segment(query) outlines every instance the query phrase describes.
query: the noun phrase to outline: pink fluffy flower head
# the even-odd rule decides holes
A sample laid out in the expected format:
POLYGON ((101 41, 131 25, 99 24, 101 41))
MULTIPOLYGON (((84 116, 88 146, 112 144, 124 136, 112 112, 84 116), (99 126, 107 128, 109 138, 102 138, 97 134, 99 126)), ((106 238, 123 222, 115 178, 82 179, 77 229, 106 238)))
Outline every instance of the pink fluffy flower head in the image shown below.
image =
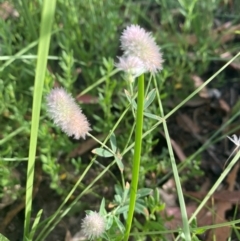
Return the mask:
POLYGON ((142 62, 139 66, 140 68, 142 64, 144 66, 143 71, 146 72, 150 72, 154 74, 162 69, 162 65, 163 61, 161 51, 160 53, 160 49, 156 44, 154 38, 153 38, 151 33, 145 31, 144 29, 137 25, 129 25, 123 32, 120 38, 121 43, 121 47, 124 52, 124 58, 129 57, 133 57, 137 58, 142 62))
POLYGON ((106 224, 104 219, 99 213, 95 212, 91 212, 90 214, 86 215, 87 216, 83 219, 81 227, 84 234, 87 238, 91 239, 100 237, 104 232, 106 227, 106 224))
POLYGON ((132 76, 134 78, 139 76, 145 72, 147 72, 146 71, 145 67, 143 63, 138 57, 132 56, 126 56, 122 57, 119 57, 119 63, 116 63, 116 67, 126 72, 132 76))
POLYGON ((86 135, 91 129, 89 123, 79 107, 76 103, 72 96, 66 92, 63 88, 53 88, 46 98, 47 102, 47 111, 49 115, 56 125, 60 127, 68 136, 72 136, 76 139, 83 138, 84 140, 86 135))

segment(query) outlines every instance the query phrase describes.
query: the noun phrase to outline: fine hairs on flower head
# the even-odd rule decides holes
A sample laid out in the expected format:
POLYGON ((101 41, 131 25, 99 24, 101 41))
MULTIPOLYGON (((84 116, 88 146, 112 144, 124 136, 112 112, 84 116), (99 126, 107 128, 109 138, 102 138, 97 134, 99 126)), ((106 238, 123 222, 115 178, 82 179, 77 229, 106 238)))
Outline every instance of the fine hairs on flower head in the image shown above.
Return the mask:
POLYGON ((161 70, 163 61, 162 56, 160 49, 155 42, 154 38, 153 38, 151 33, 145 31, 144 29, 137 25, 129 25, 123 32, 120 38, 121 46, 123 52, 123 56, 119 58, 119 63, 115 64, 117 68, 131 74, 135 77, 139 76, 143 73, 148 72, 154 74, 161 70))
POLYGON ((68 136, 72 136, 76 139, 83 138, 84 140, 86 135, 91 129, 89 123, 87 119, 71 95, 66 92, 63 88, 53 88, 46 98, 47 102, 47 111, 49 115, 56 125, 60 127, 68 136))
POLYGON ((91 239, 100 237, 104 232, 106 227, 105 219, 98 213, 96 212, 91 212, 90 214, 86 215, 86 217, 82 220, 82 224, 81 227, 84 234, 87 238, 91 239))

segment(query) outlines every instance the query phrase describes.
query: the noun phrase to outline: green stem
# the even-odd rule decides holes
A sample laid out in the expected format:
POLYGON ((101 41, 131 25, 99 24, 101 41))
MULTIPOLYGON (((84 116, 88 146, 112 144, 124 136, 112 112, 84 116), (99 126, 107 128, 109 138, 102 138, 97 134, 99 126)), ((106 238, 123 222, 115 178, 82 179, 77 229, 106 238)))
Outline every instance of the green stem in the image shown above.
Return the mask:
MULTIPOLYGON (((178 197, 179 199, 181 213, 183 225, 183 231, 185 236, 185 240, 187 241, 191 241, 191 236, 189 227, 187 214, 186 207, 183 194, 180 180, 176 163, 173 151, 170 138, 166 121, 163 121, 163 125, 165 136, 167 143, 169 153, 172 166, 173 173, 176 185, 178 197)), ((164 118, 164 113, 162 103, 159 95, 157 91, 160 111, 162 118, 164 118)), ((155 86, 157 87, 156 79, 154 77, 155 86)))
POLYGON ((181 213, 183 224, 183 231, 185 235, 185 240, 187 241, 191 241, 190 229, 189 228, 188 219, 187 214, 186 207, 182 190, 180 179, 178 173, 178 171, 171 143, 170 137, 168 131, 167 125, 165 121, 163 123, 164 130, 166 137, 167 144, 169 152, 171 162, 172 166, 173 173, 176 185, 178 195, 180 206, 181 213))
POLYGON ((139 175, 140 163, 141 154, 142 138, 143 119, 144 99, 144 75, 141 75, 138 79, 138 90, 137 105, 136 126, 135 138, 134 155, 132 171, 132 179, 130 193, 130 201, 128 215, 126 223, 126 229, 124 239, 126 241, 128 240, 131 228, 132 222, 135 206, 137 192, 139 175))
POLYGON ((34 86, 33 101, 31 126, 30 143, 28 159, 27 175, 26 192, 25 220, 24 227, 24 236, 23 240, 29 240, 29 231, 31 215, 32 208, 33 190, 34 171, 36 152, 38 132, 39 127, 40 113, 41 104, 43 88, 46 69, 49 48, 51 36, 51 28, 54 16, 55 8, 56 4, 56 0, 49 1, 45 0, 43 3, 41 21, 39 41, 38 50, 38 56, 34 86))

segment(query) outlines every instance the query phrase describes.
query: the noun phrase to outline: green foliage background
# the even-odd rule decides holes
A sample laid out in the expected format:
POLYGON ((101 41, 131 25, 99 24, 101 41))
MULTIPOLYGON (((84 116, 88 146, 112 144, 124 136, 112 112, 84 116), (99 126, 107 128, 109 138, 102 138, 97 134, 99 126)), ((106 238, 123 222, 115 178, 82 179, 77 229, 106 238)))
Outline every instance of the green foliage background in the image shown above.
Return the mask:
MULTIPOLYGON (((162 50, 165 61, 163 72, 157 76, 157 80, 162 82, 162 98, 166 104, 170 99, 181 100, 194 90, 191 78, 191 74, 208 77, 220 66, 224 63, 219 54, 228 51, 233 55, 238 51, 236 42, 221 43, 221 37, 224 33, 214 35, 212 30, 230 20, 234 24, 239 22, 238 6, 237 1, 233 1, 233 8, 219 0, 184 1, 166 0, 145 1, 97 0, 84 1, 72 0, 58 0, 52 36, 48 66, 48 71, 45 81, 44 91, 46 95, 53 86, 63 86, 75 97, 104 76, 105 81, 90 90, 87 94, 98 99, 97 103, 83 104, 81 106, 91 123, 94 135, 107 134, 128 104, 123 91, 126 86, 121 73, 110 76, 114 68, 114 63, 121 54, 119 46, 119 38, 122 31, 128 24, 138 24, 152 32, 162 50)), ((26 158, 28 154, 33 85, 35 70, 40 17, 40 12, 42 1, 38 0, 30 1, 25 0, 19 1, 12 1, 13 8, 20 14, 17 18, 9 15, 7 19, 0 19, 0 172, 0 197, 4 195, 4 186, 10 189, 15 185, 20 184, 22 188, 13 195, 13 199, 22 198, 26 173, 26 158)), ((46 116, 45 102, 43 101, 37 153, 37 162, 41 164, 43 170, 48 179, 52 189, 64 196, 71 187, 71 178, 67 178, 68 182, 62 182, 62 175, 74 169, 76 175, 82 171, 89 159, 89 155, 76 159, 71 158, 67 155, 80 144, 65 136, 46 116)), ((145 175, 154 170, 159 176, 169 168, 168 158, 163 149, 162 154, 152 151, 157 144, 156 136, 159 130, 155 130, 144 142, 140 186, 145 182, 145 175)), ((118 148, 123 150, 134 121, 130 112, 119 128, 119 132, 117 136, 118 148)), ((127 175, 130 170, 131 155, 125 155, 124 160, 127 175)), ((226 72, 218 75, 220 88, 226 83, 226 72)), ((144 124, 144 131, 148 130, 153 124, 153 120, 149 119, 144 124)), ((158 106, 153 104, 150 109, 152 113, 156 113, 158 106)), ((165 105, 165 112, 169 111, 169 105, 165 105)), ((236 75, 231 81, 237 80, 236 75)))

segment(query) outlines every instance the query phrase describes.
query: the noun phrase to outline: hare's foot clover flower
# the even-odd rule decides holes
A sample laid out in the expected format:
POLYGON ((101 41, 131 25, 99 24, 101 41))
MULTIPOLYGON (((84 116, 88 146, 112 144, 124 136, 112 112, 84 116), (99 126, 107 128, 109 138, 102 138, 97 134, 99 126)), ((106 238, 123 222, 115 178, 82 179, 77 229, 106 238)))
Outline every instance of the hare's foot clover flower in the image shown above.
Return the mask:
POLYGON ((91 212, 90 214, 86 215, 86 217, 82 220, 82 224, 81 227, 84 234, 88 239, 98 238, 99 237, 104 233, 106 226, 105 220, 99 213, 95 212, 91 212))
POLYGON ((126 72, 134 78, 139 76, 145 72, 147 72, 146 71, 145 67, 143 63, 138 57, 133 56, 129 56, 125 57, 119 57, 119 63, 116 63, 116 67, 121 70, 126 72))
POLYGON ((68 136, 72 136, 76 139, 83 138, 84 140, 86 135, 91 129, 89 123, 87 119, 71 95, 66 92, 63 88, 53 88, 46 98, 47 102, 47 111, 49 115, 56 125, 60 127, 68 136))
POLYGON ((116 64, 116 67, 128 73, 138 76, 145 72, 149 72, 154 74, 162 69, 162 65, 163 61, 162 56, 160 49, 156 44, 154 39, 150 33, 145 31, 144 29, 137 25, 131 25, 124 30, 120 39, 121 43, 121 47, 123 51, 123 56, 118 64, 116 64))

